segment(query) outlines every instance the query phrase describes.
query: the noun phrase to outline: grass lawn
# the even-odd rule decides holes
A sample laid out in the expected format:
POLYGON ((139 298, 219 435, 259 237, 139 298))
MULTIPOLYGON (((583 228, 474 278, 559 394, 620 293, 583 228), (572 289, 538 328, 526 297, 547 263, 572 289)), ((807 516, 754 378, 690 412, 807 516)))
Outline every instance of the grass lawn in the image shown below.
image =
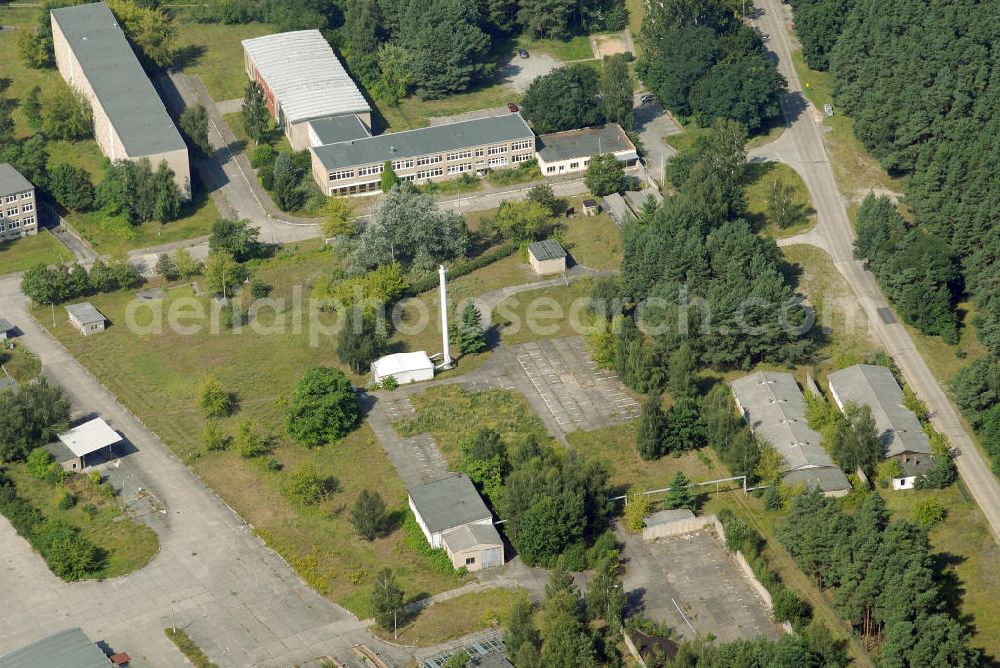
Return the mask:
POLYGON ((946 387, 958 372, 974 360, 988 355, 988 351, 977 336, 973 321, 975 314, 975 306, 970 302, 961 302, 957 308, 962 317, 959 343, 955 345, 945 343, 941 337, 922 334, 912 326, 904 325, 937 381, 946 387), (962 350, 966 357, 960 357, 955 354, 962 350))
POLYGON ((0 275, 24 271, 37 264, 57 264, 74 259, 72 253, 49 233, 44 231, 37 234, 14 240, 5 241, 0 244, 0 275))
MULTIPOLYGON (((646 4, 644 0, 625 0, 625 4, 628 12, 628 27, 631 32, 633 37, 633 41, 636 41, 640 33, 643 19, 646 12, 646 4)), ((637 50, 640 48, 638 43, 636 43, 637 50)), ((634 55, 638 56, 638 53, 634 55)))
POLYGON ((882 493, 889 507, 897 517, 913 520, 914 507, 920 500, 935 499, 947 509, 947 515, 943 521, 931 529, 929 536, 938 566, 953 577, 944 579, 943 586, 947 595, 961 600, 959 612, 972 617, 973 633, 972 644, 984 650, 993 660, 1000 656, 1000 601, 995 594, 1000 588, 1000 548, 995 541, 981 512, 962 482, 943 490, 914 490, 903 493, 888 491, 882 493))
POLYGON ((800 176, 790 167, 782 163, 767 162, 748 165, 748 183, 744 189, 747 202, 746 216, 756 230, 762 231, 775 238, 792 236, 806 231, 816 224, 816 214, 806 187, 800 176), (789 186, 793 189, 792 201, 800 213, 800 221, 783 229, 767 220, 767 202, 773 181, 778 181, 789 186))
POLYGON ((678 457, 666 456, 654 461, 645 461, 639 455, 635 446, 636 420, 591 431, 575 431, 565 435, 569 444, 581 452, 602 458, 610 464, 612 488, 616 494, 622 494, 629 488, 645 491, 667 487, 671 478, 676 471, 681 470, 692 481, 703 481, 729 477, 725 467, 718 463, 711 451, 705 448, 697 452, 688 452, 678 457))
POLYGON ((519 102, 522 96, 504 82, 481 87, 465 93, 457 94, 434 100, 423 100, 416 96, 405 98, 397 107, 390 107, 380 100, 375 100, 378 109, 388 125, 388 130, 397 131, 429 126, 429 118, 465 113, 471 111, 504 106, 509 102, 519 102))
POLYGON ((159 549, 159 543, 153 530, 124 516, 116 499, 106 500, 88 479, 80 475, 67 479, 65 485, 53 486, 27 473, 24 463, 8 464, 7 472, 16 485, 18 494, 44 513, 45 517, 61 519, 80 529, 82 534, 106 553, 104 568, 91 576, 92 579, 104 579, 126 574, 145 566, 159 549), (78 497, 77 505, 67 510, 60 509, 59 502, 68 489, 78 497), (92 519, 83 511, 90 503, 96 507, 96 513, 92 519))
MULTIPOLYGON (((847 197, 862 196, 873 188, 899 192, 903 192, 905 180, 889 176, 874 157, 870 156, 853 134, 853 120, 839 112, 835 105, 835 116, 823 119, 824 126, 830 130, 822 135, 839 187, 847 197)), ((794 51, 793 62, 806 96, 821 114, 825 103, 832 103, 832 84, 829 73, 815 71, 808 68, 800 51, 794 51)))
MULTIPOLYGON (((561 234, 564 247, 578 264, 595 269, 616 269, 620 266, 622 258, 622 243, 619 228, 605 211, 593 216, 585 216, 581 213, 563 221, 561 225, 561 234)), ((575 197, 569 204, 581 212, 581 200, 575 197)))
POLYGON ((189 74, 197 74, 204 82, 210 94, 216 102, 242 97, 248 80, 244 67, 244 55, 241 40, 269 34, 275 31, 271 25, 259 23, 251 23, 239 25, 207 24, 185 21, 178 25, 178 48, 184 63, 183 70, 189 74))
POLYGON ((562 62, 593 59, 594 57, 590 42, 589 35, 577 35, 565 40, 547 39, 536 39, 525 34, 516 37, 509 53, 513 53, 520 48, 525 48, 529 53, 529 57, 537 53, 542 53, 562 62))
POLYGON ((193 200, 182 207, 182 218, 166 223, 152 221, 133 227, 100 211, 67 214, 67 219, 76 231, 100 253, 114 256, 123 255, 131 250, 195 238, 209 234, 212 224, 221 217, 212 199, 202 189, 196 189, 193 200))
POLYGON ((504 344, 509 345, 542 339, 587 334, 592 322, 586 312, 586 299, 590 293, 592 282, 589 278, 582 278, 566 285, 558 285, 520 293, 509 297, 500 302, 493 315, 493 322, 500 332, 504 344))
POLYGON ((24 384, 38 376, 41 371, 41 364, 39 359, 29 350, 15 341, 10 343, 15 347, 0 351, 0 359, 4 371, 20 384, 24 384))
POLYGON ((410 397, 418 417, 397 424, 396 428, 401 435, 408 436, 426 432, 432 435, 452 470, 456 470, 461 461, 461 442, 476 435, 480 429, 494 429, 499 433, 509 448, 521 442, 532 434, 542 442, 550 440, 543 424, 535 415, 522 394, 505 390, 491 390, 480 392, 470 392, 453 385, 444 385, 430 388, 410 397))
POLYGON ((785 271, 792 275, 796 291, 805 295, 809 304, 817 311, 817 326, 823 327, 824 334, 820 341, 819 358, 828 359, 834 368, 842 368, 865 360, 881 347, 869 325, 867 316, 848 285, 844 281, 829 256, 822 250, 807 245, 792 245, 780 249, 787 263, 785 271))
MULTIPOLYGON (((415 619, 398 629, 398 643, 413 646, 428 646, 446 642, 477 631, 498 626, 501 621, 507 619, 514 604, 523 590, 497 588, 465 594, 433 604, 422 610, 415 619)), ((376 627, 371 628, 380 636, 388 640, 393 640, 393 633, 376 627)))
POLYGON ((40 10, 38 4, 32 3, 23 4, 14 2, 9 4, 0 5, 0 25, 4 26, 21 27, 37 25, 37 21, 40 10))

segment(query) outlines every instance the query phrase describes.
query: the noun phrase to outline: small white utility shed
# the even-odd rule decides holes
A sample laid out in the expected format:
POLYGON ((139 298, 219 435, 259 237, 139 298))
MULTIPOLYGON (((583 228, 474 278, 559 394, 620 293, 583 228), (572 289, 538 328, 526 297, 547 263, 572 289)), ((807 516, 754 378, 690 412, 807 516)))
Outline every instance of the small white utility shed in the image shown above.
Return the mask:
POLYGON ((397 353, 384 356, 374 361, 371 366, 372 383, 379 383, 387 377, 393 377, 399 385, 434 379, 434 365, 425 351, 397 353))

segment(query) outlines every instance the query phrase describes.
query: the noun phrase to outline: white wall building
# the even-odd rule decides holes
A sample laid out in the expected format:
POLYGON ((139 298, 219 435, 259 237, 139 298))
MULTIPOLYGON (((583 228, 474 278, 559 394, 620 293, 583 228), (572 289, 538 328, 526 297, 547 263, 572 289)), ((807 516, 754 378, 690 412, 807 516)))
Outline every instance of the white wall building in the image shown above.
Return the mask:
POLYGON ((425 351, 417 352, 397 353, 384 356, 374 361, 371 366, 372 383, 379 383, 386 378, 393 377, 400 386, 414 382, 434 379, 434 365, 425 351))

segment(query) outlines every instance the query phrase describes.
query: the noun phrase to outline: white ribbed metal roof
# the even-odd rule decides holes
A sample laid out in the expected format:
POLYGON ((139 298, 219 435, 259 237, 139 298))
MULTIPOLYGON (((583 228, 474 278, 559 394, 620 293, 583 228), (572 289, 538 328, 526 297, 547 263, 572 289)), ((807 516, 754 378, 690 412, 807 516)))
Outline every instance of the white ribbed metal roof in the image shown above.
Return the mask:
POLYGON ((321 33, 316 29, 279 33, 245 40, 241 43, 271 91, 287 122, 292 122, 350 113, 362 113, 371 111, 369 105, 321 33))

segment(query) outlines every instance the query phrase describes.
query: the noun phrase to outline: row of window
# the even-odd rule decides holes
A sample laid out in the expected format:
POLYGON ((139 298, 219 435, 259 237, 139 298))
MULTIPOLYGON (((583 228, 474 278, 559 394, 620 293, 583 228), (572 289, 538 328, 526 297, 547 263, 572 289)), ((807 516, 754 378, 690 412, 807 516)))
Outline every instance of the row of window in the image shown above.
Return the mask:
POLYGON ((22 213, 33 211, 34 208, 33 203, 26 203, 19 208, 15 206, 7 209, 6 212, 7 217, 12 217, 22 213))
MULTIPOLYGON (((514 151, 534 148, 534 141, 530 139, 516 141, 510 144, 489 145, 486 149, 480 148, 457 151, 443 155, 433 155, 401 159, 392 162, 393 170, 403 170, 411 168, 415 165, 419 167, 428 165, 467 159, 473 157, 481 158, 487 155, 493 156, 504 154, 510 150, 514 151)), ((355 169, 347 169, 328 172, 330 182, 383 173, 383 163, 373 165, 369 165, 355 169)), ((463 166, 454 166, 447 168, 450 174, 473 170, 471 163, 463 163, 463 166)), ((533 153, 512 156, 511 161, 515 163, 527 161, 533 158, 533 153)), ((488 165, 494 166, 507 164, 507 159, 490 158, 488 165)), ((480 165, 484 165, 485 161, 476 161, 480 165)), ((426 178, 419 176, 422 172, 418 172, 416 178, 426 178)), ((428 173, 435 170, 427 170, 428 173)))
POLYGON ((35 224, 35 218, 32 216, 19 221, 7 221, 5 225, 5 221, 0 221, 0 233, 11 229, 11 231, 19 229, 22 225, 25 227, 29 227, 35 224))
POLYGON ((488 163, 491 167, 507 165, 508 161, 507 156, 500 156, 498 157, 494 157, 489 159, 488 163))
MULTIPOLYGON (((580 168, 580 161, 574 161, 569 164, 569 169, 576 169, 580 168)), ((557 170, 557 166, 546 166, 546 173, 555 173, 557 170)), ((582 161, 583 168, 586 168, 589 164, 590 160, 589 158, 582 161)))
POLYGON ((449 166, 447 172, 449 174, 456 174, 464 172, 469 172, 473 170, 473 166, 471 162, 467 163, 462 163, 454 165, 449 166))
POLYGON ((443 168, 438 167, 427 170, 419 171, 416 174, 416 179, 420 180, 442 175, 444 172, 443 168))
POLYGON ((33 195, 33 191, 26 191, 19 194, 14 194, 6 196, 5 203, 11 203, 16 201, 19 199, 30 199, 33 195))

